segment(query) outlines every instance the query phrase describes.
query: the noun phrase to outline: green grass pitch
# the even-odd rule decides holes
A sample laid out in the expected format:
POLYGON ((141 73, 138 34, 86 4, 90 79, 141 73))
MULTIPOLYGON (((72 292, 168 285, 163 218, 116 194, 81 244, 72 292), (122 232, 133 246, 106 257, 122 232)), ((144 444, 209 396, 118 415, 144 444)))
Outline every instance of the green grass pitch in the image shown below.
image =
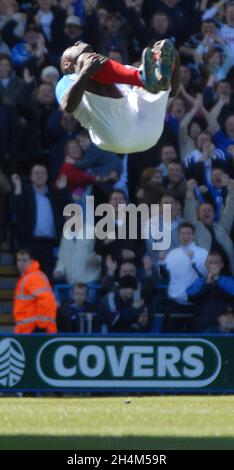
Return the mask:
POLYGON ((80 398, 0 398, 0 449, 73 449, 77 450, 104 449, 142 449, 146 450, 177 449, 234 449, 234 421, 233 416, 234 396, 165 396, 145 397, 141 396, 127 397, 121 397, 80 398))

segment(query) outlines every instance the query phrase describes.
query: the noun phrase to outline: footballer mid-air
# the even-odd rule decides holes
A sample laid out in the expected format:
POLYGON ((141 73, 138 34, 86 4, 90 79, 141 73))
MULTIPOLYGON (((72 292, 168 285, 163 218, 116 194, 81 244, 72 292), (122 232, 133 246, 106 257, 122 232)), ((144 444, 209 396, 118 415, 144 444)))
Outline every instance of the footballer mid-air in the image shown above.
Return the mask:
POLYGON ((179 62, 178 55, 171 41, 168 39, 155 43, 152 49, 148 47, 142 53, 142 64, 139 69, 120 64, 94 52, 91 46, 83 42, 78 42, 72 47, 64 51, 61 60, 61 69, 64 75, 58 83, 56 89, 56 95, 62 109, 73 114, 85 128, 89 131, 92 142, 102 149, 118 153, 128 153, 144 151, 156 144, 162 134, 169 95, 170 93, 175 94, 179 83, 179 62))

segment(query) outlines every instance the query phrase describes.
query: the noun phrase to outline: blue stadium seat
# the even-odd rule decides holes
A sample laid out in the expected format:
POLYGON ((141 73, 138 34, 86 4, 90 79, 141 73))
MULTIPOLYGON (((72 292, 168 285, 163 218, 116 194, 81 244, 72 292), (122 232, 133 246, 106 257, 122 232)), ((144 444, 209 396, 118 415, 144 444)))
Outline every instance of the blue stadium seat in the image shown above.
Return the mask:
POLYGON ((72 296, 72 290, 73 286, 68 284, 56 284, 54 287, 54 292, 56 300, 61 304, 62 303, 71 300, 72 296))
POLYGON ((101 286, 101 284, 97 282, 93 281, 86 284, 88 289, 88 302, 93 303, 97 302, 100 296, 101 286))

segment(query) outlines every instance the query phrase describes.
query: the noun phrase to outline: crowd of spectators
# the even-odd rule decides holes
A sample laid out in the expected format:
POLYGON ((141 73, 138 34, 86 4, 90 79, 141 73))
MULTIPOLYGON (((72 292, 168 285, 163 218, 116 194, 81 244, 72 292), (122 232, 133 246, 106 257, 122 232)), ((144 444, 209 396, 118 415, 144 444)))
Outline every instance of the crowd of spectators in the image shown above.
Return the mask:
MULTIPOLYGON (((67 299, 58 298, 58 331, 87 332, 154 332, 155 314, 164 313, 164 320, 160 331, 185 331, 208 332, 233 331, 234 305, 234 48, 234 2, 228 0, 72 0, 0 0, 0 242, 8 239, 12 252, 27 248, 59 293, 59 285, 67 286, 67 299), (55 99, 55 87, 61 75, 59 65, 61 53, 80 39, 90 43, 96 51, 124 64, 139 65, 143 48, 165 38, 171 38, 180 54, 180 86, 176 97, 169 99, 164 131, 157 145, 145 152, 126 155, 117 155, 98 149, 91 141, 87 132, 72 115, 62 111, 55 99), (171 248, 163 252, 152 250, 152 240, 132 239, 101 240, 77 239, 69 240, 63 236, 63 207, 73 202, 85 207, 86 195, 94 195, 96 205, 108 201, 117 215, 118 203, 159 204, 161 217, 163 204, 171 204, 171 248), (172 318, 174 313, 182 315, 178 322, 172 318), (165 302, 160 305, 159 298, 163 293, 165 302)), ((122 221, 115 218, 116 231, 122 221)), ((152 116, 156 129, 158 116, 152 116)))

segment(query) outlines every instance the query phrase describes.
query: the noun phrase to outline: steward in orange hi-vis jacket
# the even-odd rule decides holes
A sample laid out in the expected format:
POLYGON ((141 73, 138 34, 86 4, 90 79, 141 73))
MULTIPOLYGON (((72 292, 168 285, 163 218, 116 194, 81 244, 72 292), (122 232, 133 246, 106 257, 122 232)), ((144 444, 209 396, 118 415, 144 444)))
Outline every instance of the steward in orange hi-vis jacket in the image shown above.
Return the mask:
POLYGON ((40 269, 39 263, 28 256, 28 262, 21 274, 16 286, 14 300, 14 317, 16 325, 15 328, 15 333, 22 334, 31 333, 36 329, 44 330, 47 333, 57 333, 56 318, 56 303, 53 291, 47 277, 40 269))

